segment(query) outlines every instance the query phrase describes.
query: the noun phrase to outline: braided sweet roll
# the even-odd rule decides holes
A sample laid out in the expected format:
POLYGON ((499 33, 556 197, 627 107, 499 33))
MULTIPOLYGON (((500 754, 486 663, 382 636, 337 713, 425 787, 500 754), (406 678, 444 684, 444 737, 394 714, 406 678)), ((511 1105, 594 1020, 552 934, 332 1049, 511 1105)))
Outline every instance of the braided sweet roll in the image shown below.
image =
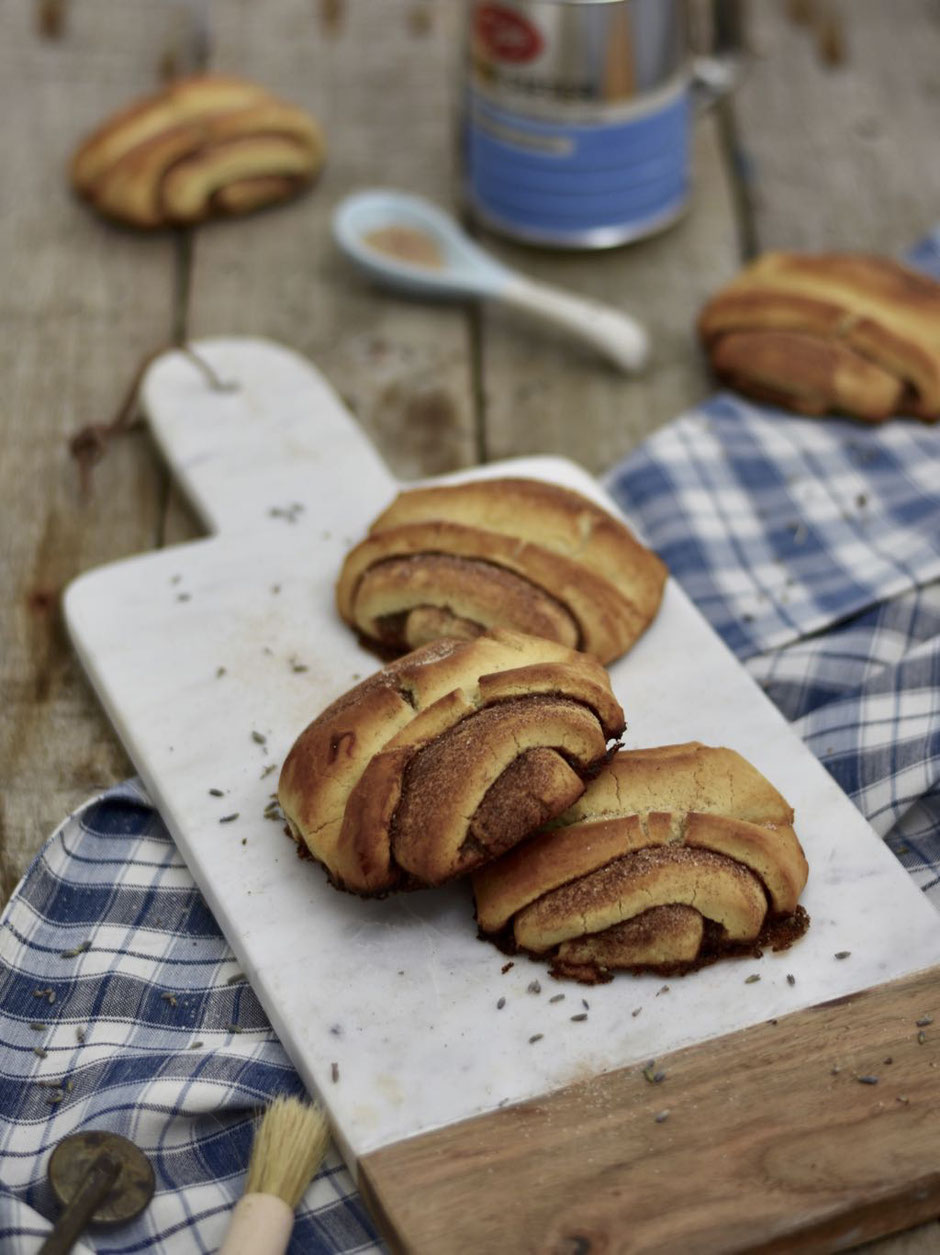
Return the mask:
POLYGON ((105 121, 78 149, 71 162, 71 179, 76 191, 104 215, 143 229, 195 223, 212 216, 244 213, 291 197, 312 181, 322 166, 326 149, 319 124, 305 111, 273 95, 255 83, 227 76, 201 75, 175 81, 160 92, 137 101, 105 121))
POLYGON ((581 650, 607 664, 628 650, 651 623, 659 608, 666 576, 665 565, 618 520, 580 494, 549 483, 518 478, 502 478, 404 491, 372 524, 368 537, 348 554, 336 587, 339 615, 369 643, 392 655, 446 635, 469 639, 494 626, 504 626, 581 650))
POLYGON ((855 253, 807 254, 770 252, 756 259, 704 306, 697 326, 717 375, 740 391, 811 416, 839 410, 870 422, 880 422, 896 414, 914 415, 928 421, 940 421, 940 283, 890 259, 855 253))
POLYGON ((623 711, 612 694, 606 672, 594 659, 555 643, 500 629, 470 641, 440 640, 392 662, 333 703, 301 733, 287 756, 279 779, 278 798, 294 839, 324 865, 335 886, 363 895, 382 895, 394 889, 442 884, 498 856, 570 806, 584 790, 585 780, 609 757, 609 743, 624 731, 623 711))
POLYGON ((756 953, 763 944, 782 949, 804 932, 809 920, 797 902, 808 877, 807 861, 792 825, 793 813, 787 802, 755 768, 733 750, 691 743, 617 753, 556 823, 473 875, 479 932, 505 947, 548 959, 554 974, 592 983, 608 980, 613 969, 682 972, 732 953, 756 953))

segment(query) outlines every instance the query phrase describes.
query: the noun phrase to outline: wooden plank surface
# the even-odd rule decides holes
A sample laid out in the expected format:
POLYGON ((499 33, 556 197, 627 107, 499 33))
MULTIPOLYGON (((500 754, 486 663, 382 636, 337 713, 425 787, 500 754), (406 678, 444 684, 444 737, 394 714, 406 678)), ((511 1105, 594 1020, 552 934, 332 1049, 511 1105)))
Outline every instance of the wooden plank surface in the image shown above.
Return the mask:
POLYGON ((841 1250, 936 1214, 940 1197, 940 1034, 917 1023, 940 1018, 940 972, 931 971, 801 1012, 643 1064, 371 1153, 360 1164, 361 1185, 375 1215, 383 1217, 393 1248, 446 1255, 501 1250, 535 1255, 653 1255, 841 1250))
POLYGON ((414 0, 384 0, 380 7, 367 0, 318 6, 307 0, 282 0, 276 5, 233 4, 220 0, 212 8, 212 67, 248 75, 311 110, 325 126, 329 147, 327 163, 317 188, 295 204, 248 220, 216 225, 200 233, 195 252, 189 334, 241 333, 270 336, 311 357, 339 391, 396 474, 408 478, 455 469, 478 461, 471 322, 467 308, 459 304, 432 306, 385 293, 360 278, 338 252, 331 239, 331 212, 344 195, 369 185, 398 186, 454 208, 457 177, 454 124, 456 116, 456 5, 417 5, 414 0))
POLYGON ((787 0, 759 0, 751 5, 751 38, 755 51, 732 103, 741 149, 737 165, 746 176, 753 216, 752 230, 756 248, 861 249, 895 255, 926 233, 940 218, 940 163, 937 158, 940 87, 940 7, 932 0, 838 0, 787 0), (839 55, 834 65, 826 61, 826 31, 834 27, 839 55), (796 24, 789 15, 795 10, 810 15, 810 24, 796 24))
POLYGON ((166 485, 142 432, 117 441, 94 475, 94 495, 83 500, 67 440, 80 426, 109 422, 143 354, 170 340, 175 286, 174 241, 165 237, 148 239, 102 225, 70 196, 66 178, 66 160, 79 137, 124 100, 157 82, 157 51, 162 45, 166 15, 163 6, 100 0, 92 5, 74 6, 59 40, 39 37, 36 5, 8 3, 0 6, 0 103, 5 121, 6 166, 0 190, 0 253, 4 260, 4 282, 0 284, 2 447, 0 478, 3 596, 0 600, 0 780, 0 899, 5 900, 32 854, 67 812, 93 792, 130 773, 131 767, 74 660, 60 621, 58 601, 65 582, 90 566, 150 548, 159 541, 166 485))

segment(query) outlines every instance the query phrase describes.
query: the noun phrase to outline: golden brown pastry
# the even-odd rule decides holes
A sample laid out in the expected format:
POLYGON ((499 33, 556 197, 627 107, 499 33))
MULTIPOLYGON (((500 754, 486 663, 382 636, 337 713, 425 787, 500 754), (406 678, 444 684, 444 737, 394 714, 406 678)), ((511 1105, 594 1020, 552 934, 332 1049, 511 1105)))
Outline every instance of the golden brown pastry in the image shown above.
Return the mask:
POLYGON ((322 133, 316 121, 303 110, 272 95, 259 85, 232 77, 201 75, 175 81, 161 92, 136 102, 110 118, 81 144, 71 163, 72 186, 103 214, 138 227, 150 228, 199 222, 211 216, 244 213, 295 195, 319 173, 326 152, 322 133))
POLYGON ((910 414, 933 422, 940 418, 940 283, 889 259, 853 253, 813 255, 773 252, 762 255, 708 302, 699 318, 699 331, 717 374, 737 389, 811 415, 840 411, 871 421, 881 421, 893 414, 910 414))
POLYGON ((290 750, 279 777, 278 798, 294 838, 324 865, 336 886, 364 895, 381 895, 392 889, 444 883, 497 856, 568 808, 584 790, 584 782, 609 756, 608 744, 624 731, 623 713, 612 693, 606 671, 593 659, 553 642, 499 629, 470 641, 439 640, 394 661, 336 701, 306 728, 290 750))
POLYGON ((347 555, 337 586, 338 613, 370 643, 391 654, 446 636, 469 639, 494 626, 504 626, 588 652, 607 663, 628 650, 654 619, 659 607, 667 572, 662 561, 637 541, 625 525, 578 493, 542 481, 504 478, 404 491, 374 522, 367 538, 347 555))
POLYGON ((712 365, 717 375, 730 386, 755 398, 816 417, 837 409, 871 422, 880 422, 898 412, 904 388, 900 380, 840 343, 793 331, 742 331, 730 333, 719 338, 711 349, 712 365))
POLYGON ((755 768, 733 750, 692 743, 616 753, 579 798, 548 830, 537 834, 473 875, 479 931, 506 946, 549 958, 553 973, 592 983, 608 979, 613 969, 680 971, 691 969, 729 952, 752 953, 765 943, 779 949, 801 935, 808 921, 798 901, 808 875, 806 859, 792 826, 793 812, 785 800, 755 768))

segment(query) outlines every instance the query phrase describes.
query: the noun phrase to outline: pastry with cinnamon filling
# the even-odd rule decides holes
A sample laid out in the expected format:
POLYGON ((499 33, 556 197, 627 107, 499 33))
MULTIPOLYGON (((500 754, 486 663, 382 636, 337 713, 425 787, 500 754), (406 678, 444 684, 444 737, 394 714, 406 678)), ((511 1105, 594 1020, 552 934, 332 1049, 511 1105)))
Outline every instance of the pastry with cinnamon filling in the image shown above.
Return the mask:
POLYGON ((812 255, 772 252, 759 257, 707 303, 699 318, 698 329, 717 375, 740 391, 811 416, 838 410, 873 423, 896 414, 906 414, 930 421, 940 420, 940 283, 888 258, 851 253, 812 255))
POLYGON ((783 949, 805 931, 808 920, 798 901, 809 873, 788 803, 752 765, 734 751, 692 743, 617 753, 570 808, 555 823, 473 875, 479 932, 505 947, 548 959, 553 973, 590 983, 607 980, 615 969, 683 972, 728 954, 757 953, 762 945, 783 949))
POLYGON ((369 643, 391 656, 443 636, 470 639, 496 625, 546 638, 593 655, 606 664, 627 651, 652 622, 660 605, 667 570, 659 558, 639 542, 624 524, 578 493, 543 481, 502 478, 404 491, 373 523, 368 536, 347 555, 336 589, 339 615, 369 643))
POLYGON ((301 733, 287 756, 280 775, 278 798, 294 839, 324 865, 335 886, 363 895, 383 895, 391 890, 444 883, 490 861, 571 806, 584 790, 585 782, 609 757, 611 744, 624 730, 623 712, 612 693, 606 672, 594 659, 553 642, 499 629, 468 641, 444 638, 394 661, 338 699, 301 733))
POLYGON ((191 224, 210 217, 245 213, 293 197, 313 180, 324 163, 325 145, 319 124, 304 110, 273 95, 257 84, 229 76, 199 75, 176 80, 155 95, 136 101, 111 117, 81 143, 71 162, 71 181, 77 192, 105 216, 141 228, 191 224))

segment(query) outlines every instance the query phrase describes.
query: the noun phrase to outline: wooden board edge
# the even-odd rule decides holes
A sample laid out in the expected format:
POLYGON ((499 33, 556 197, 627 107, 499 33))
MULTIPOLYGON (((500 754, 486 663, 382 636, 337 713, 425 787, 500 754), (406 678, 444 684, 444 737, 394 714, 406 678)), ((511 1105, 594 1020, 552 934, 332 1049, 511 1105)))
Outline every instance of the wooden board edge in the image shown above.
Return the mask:
POLYGON ((392 1249, 442 1255, 500 1250, 558 1255, 608 1255, 615 1252, 839 1251, 940 1215, 940 965, 675 1052, 649 1067, 633 1066, 370 1152, 359 1163, 359 1189, 392 1249))

